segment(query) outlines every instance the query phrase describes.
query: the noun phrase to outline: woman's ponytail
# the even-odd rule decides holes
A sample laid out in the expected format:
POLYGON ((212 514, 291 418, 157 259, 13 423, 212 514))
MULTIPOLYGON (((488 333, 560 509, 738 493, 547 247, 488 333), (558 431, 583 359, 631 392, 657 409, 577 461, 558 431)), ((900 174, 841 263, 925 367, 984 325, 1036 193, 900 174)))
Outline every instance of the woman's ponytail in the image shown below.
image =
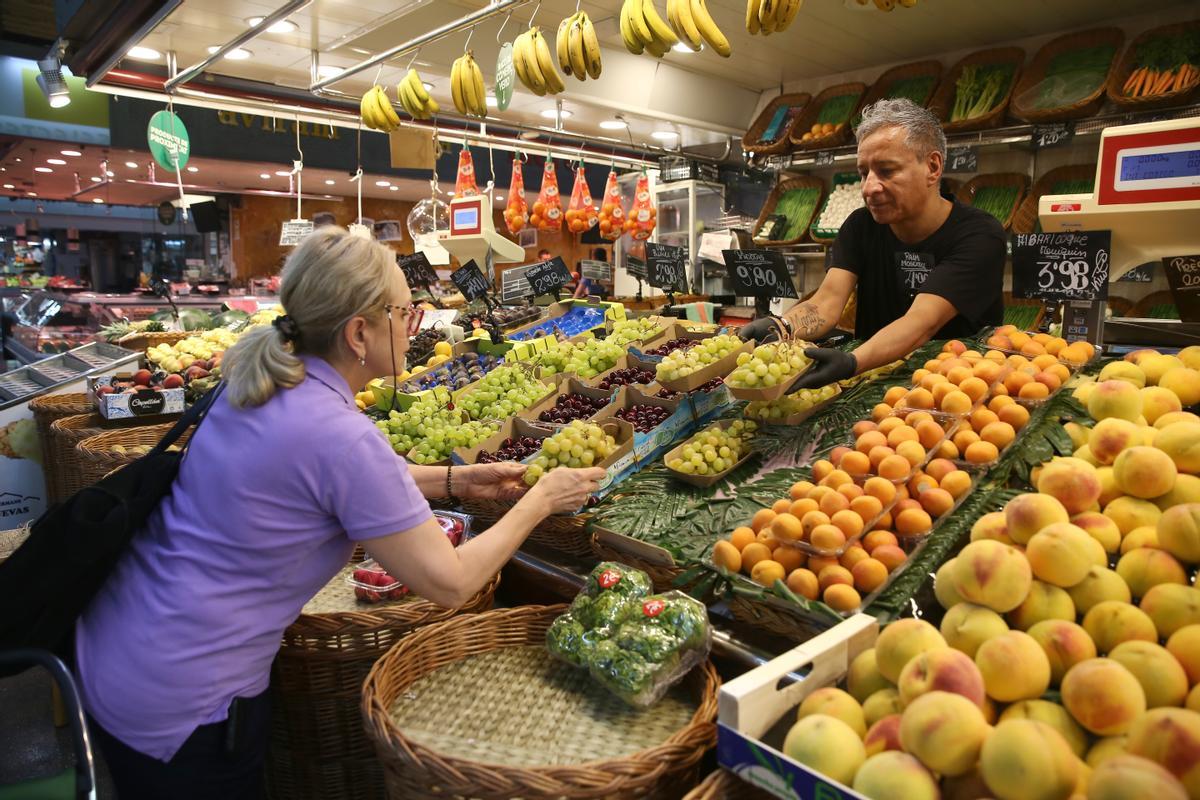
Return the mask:
POLYGON ((272 397, 277 388, 290 388, 299 384, 305 377, 305 365, 290 349, 279 329, 271 324, 248 329, 224 355, 222 365, 226 383, 226 394, 231 405, 238 408, 261 406, 272 397))

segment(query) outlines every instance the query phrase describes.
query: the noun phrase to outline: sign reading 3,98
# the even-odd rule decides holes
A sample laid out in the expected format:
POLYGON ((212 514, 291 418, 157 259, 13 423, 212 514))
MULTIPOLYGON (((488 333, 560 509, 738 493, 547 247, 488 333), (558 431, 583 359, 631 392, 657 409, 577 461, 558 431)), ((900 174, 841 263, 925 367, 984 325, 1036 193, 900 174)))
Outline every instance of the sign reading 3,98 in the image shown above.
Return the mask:
POLYGON ((1054 300, 1102 300, 1107 298, 1108 291, 1111 243, 1111 231, 1070 231, 1066 232, 1015 235, 1012 242, 1013 294, 1018 297, 1054 300))

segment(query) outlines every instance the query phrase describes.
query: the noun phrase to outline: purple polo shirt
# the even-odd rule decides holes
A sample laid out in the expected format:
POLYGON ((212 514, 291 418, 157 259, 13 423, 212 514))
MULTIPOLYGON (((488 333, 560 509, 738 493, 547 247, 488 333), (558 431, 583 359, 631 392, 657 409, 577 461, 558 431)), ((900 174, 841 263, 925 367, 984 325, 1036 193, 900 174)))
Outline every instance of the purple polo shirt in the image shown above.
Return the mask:
POLYGON ((76 639, 79 678, 86 709, 104 728, 134 749, 167 762, 198 726, 224 720, 232 698, 256 696, 268 687, 270 667, 284 631, 311 597, 346 565, 355 542, 414 528, 432 515, 407 468, 369 418, 357 411, 349 385, 325 360, 306 356, 307 379, 256 408, 236 410, 220 397, 191 441, 176 481, 78 623, 76 639))

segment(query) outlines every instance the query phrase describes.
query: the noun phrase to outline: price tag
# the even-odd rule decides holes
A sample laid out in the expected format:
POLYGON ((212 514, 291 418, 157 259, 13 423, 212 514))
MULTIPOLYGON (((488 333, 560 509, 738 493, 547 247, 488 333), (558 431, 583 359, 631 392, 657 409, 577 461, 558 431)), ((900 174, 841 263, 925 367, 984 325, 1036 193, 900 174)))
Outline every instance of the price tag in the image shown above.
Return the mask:
POLYGON ((1190 255, 1162 259, 1171 293, 1182 320, 1188 322, 1200 321, 1200 255, 1190 255))
POLYGON ((397 262, 404 273, 409 286, 427 286, 438 281, 437 275, 424 252, 417 252, 410 255, 397 255, 397 262))
POLYGON ((612 266, 606 262, 591 260, 582 260, 581 265, 583 276, 588 279, 598 281, 612 281, 612 266))
POLYGON ((1017 234, 1012 240, 1013 293, 1015 297, 1061 300, 1103 300, 1108 294, 1111 231, 1076 231, 1070 232, 1031 234, 1017 234))
POLYGON ((533 295, 537 296, 553 293, 570 282, 571 276, 563 259, 557 256, 549 260, 530 266, 526 272, 525 277, 529 284, 533 295))
POLYGON ((625 269, 631 275, 641 280, 646 280, 647 276, 647 269, 645 261, 629 256, 626 259, 625 269))
POLYGON ((734 294, 740 296, 752 296, 758 298, 787 298, 798 299, 794 286, 789 276, 783 254, 768 250, 727 250, 723 252, 727 271, 735 290, 734 294))
POLYGON ((312 232, 314 228, 314 224, 311 220, 301 219, 294 219, 283 223, 279 242, 279 246, 289 247, 298 245, 302 239, 312 232))
POLYGON ((792 161, 792 157, 789 153, 788 155, 773 155, 767 157, 765 166, 767 170, 780 171, 789 167, 792 161))
POLYGON ((506 303, 513 302, 520 299, 533 296, 532 290, 527 278, 527 272, 533 265, 525 265, 507 269, 501 272, 501 302, 506 303))
POLYGON ((1149 283, 1153 281, 1153 270, 1156 262, 1148 262, 1137 267, 1127 272, 1117 279, 1120 282, 1126 282, 1149 283))
POLYGON ((978 148, 972 145, 952 147, 947 150, 945 173, 975 173, 978 169, 978 148))
POLYGON ((1035 125, 1031 137, 1031 143, 1034 148, 1042 148, 1065 145, 1070 143, 1074 134, 1074 122, 1068 122, 1040 125, 1035 125))
POLYGON ((814 161, 815 166, 826 166, 834 164, 835 160, 835 154, 829 150, 824 150, 815 152, 814 161))
POLYGON ((469 260, 466 264, 451 273, 451 280, 469 302, 486 296, 490 288, 490 283, 480 270, 474 260, 469 260))
POLYGON ((669 292, 686 290, 685 266, 687 253, 684 248, 649 242, 646 245, 647 269, 647 281, 651 286, 669 292))

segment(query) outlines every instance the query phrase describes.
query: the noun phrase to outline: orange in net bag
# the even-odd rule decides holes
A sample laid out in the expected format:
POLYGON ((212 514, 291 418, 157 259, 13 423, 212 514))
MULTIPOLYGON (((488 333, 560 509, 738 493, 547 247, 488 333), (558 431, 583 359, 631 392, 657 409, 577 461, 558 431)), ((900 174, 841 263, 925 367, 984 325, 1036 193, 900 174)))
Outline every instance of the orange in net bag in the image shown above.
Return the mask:
POLYGON ((582 233, 594 227, 598 222, 598 214, 586 181, 586 175, 582 165, 576 169, 574 185, 568 209, 565 215, 568 230, 573 233, 582 233))
POLYGON ((511 233, 515 234, 522 230, 529 222, 528 208, 525 196, 522 163, 519 155, 513 157, 512 168, 512 176, 504 216, 507 230, 511 233))
POLYGON ((636 185, 635 196, 624 225, 624 231, 637 241, 643 241, 649 239, 656 226, 656 210, 651 203, 648 181, 648 177, 644 174, 639 177, 636 185))
POLYGON ((544 169, 542 184, 538 197, 533 206, 533 212, 530 217, 530 223, 540 230, 545 231, 556 231, 561 229, 563 218, 563 212, 555 167, 553 160, 547 157, 544 169))
POLYGON ((475 173, 472 156, 468 148, 463 147, 460 151, 456 181, 455 196, 459 198, 473 196, 479 194, 475 179, 475 173))
POLYGON ((625 214, 621 205, 620 189, 616 170, 611 170, 608 176, 599 213, 600 234, 603 239, 614 241, 620 238, 624 231, 625 214))

